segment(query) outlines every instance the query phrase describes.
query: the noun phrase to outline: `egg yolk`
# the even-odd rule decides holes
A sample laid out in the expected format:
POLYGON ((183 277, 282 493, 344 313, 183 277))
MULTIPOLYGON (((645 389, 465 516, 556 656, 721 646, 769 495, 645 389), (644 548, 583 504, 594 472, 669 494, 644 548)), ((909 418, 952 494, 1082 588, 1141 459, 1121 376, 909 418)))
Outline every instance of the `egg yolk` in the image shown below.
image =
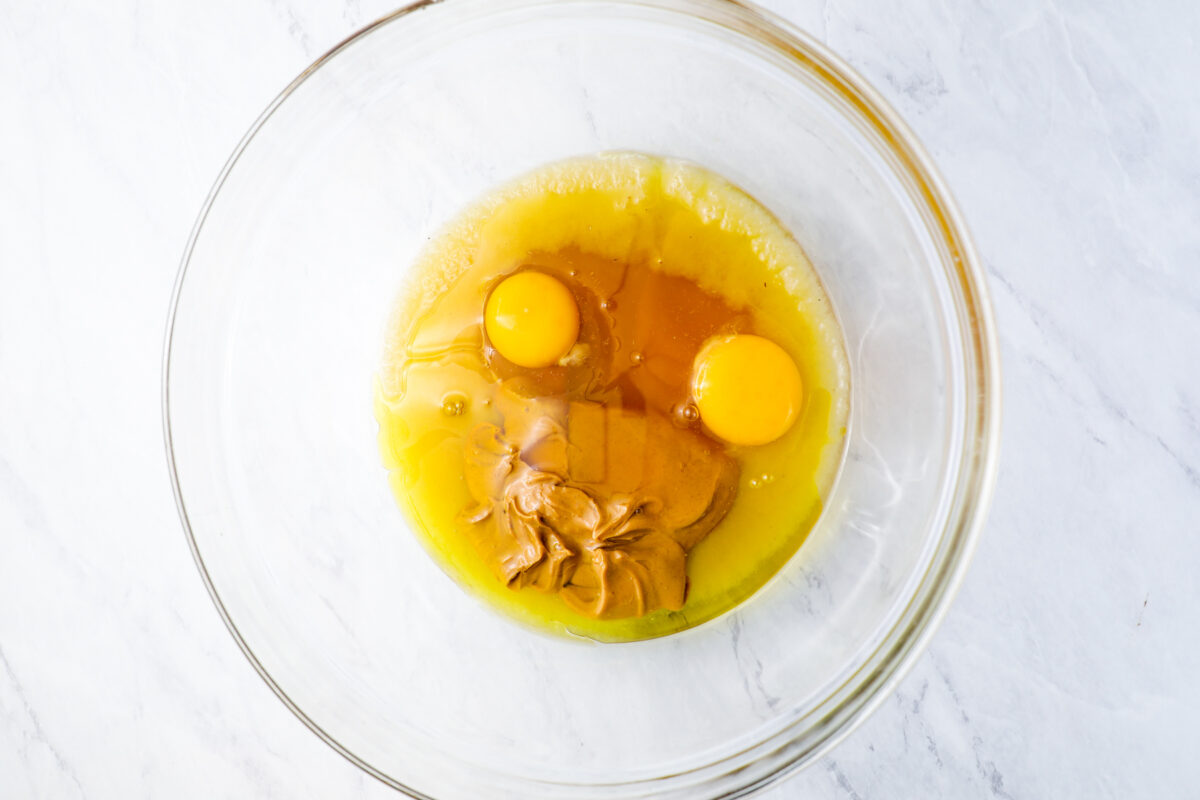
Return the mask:
POLYGON ((790 428, 800 413, 803 396, 803 386, 796 364, 780 346, 767 339, 752 335, 733 335, 712 340, 703 347, 693 363, 692 393, 702 421, 711 433, 725 441, 737 445, 760 445, 775 440, 790 428))
POLYGON ((546 367, 557 363, 574 345, 578 336, 580 323, 578 307, 570 291, 559 281, 547 274, 535 271, 524 271, 505 278, 492 291, 485 305, 485 328, 490 343, 505 358, 517 365, 528 368, 546 367))

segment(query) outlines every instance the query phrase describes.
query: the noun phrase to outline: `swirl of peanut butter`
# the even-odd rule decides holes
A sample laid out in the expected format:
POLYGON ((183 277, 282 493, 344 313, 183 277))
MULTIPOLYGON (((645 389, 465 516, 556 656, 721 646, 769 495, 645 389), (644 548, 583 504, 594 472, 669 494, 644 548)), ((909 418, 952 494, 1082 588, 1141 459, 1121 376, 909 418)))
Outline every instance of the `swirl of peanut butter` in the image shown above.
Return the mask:
POLYGON ((524 397, 502 390, 498 404, 503 425, 483 424, 475 428, 466 445, 466 480, 475 504, 463 517, 472 524, 475 545, 497 576, 511 587, 557 592, 572 609, 595 618, 614 619, 640 616, 661 608, 679 610, 687 595, 686 554, 727 514, 736 494, 738 464, 702 434, 679 427, 654 410, 629 410, 562 398, 524 397))

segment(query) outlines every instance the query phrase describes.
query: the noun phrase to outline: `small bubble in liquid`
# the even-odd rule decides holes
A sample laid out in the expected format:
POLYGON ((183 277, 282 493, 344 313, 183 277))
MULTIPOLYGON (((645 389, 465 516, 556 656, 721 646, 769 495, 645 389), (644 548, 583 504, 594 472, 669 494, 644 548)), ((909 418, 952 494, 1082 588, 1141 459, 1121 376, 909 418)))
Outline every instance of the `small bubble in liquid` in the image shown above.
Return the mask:
POLYGON ((568 275, 571 277, 577 277, 578 273, 578 270, 574 269, 572 269, 568 271, 568 275))
POLYGON ((441 408, 444 415, 451 417, 459 416, 466 412, 467 406, 467 399, 465 395, 457 392, 451 392, 443 397, 441 408))
POLYGON ((759 478, 752 478, 748 481, 751 488, 757 488, 761 485, 759 478))
POLYGON ((775 480, 774 476, 770 474, 762 474, 758 479, 761 485, 765 485, 771 483, 775 480))
POLYGON ((633 351, 630 356, 631 361, 635 364, 642 364, 644 361, 644 355, 638 351, 633 351))
POLYGON ((613 311, 616 307, 616 301, 610 298, 601 301, 600 306, 601 310, 606 311, 613 311))
POLYGON ((700 418, 699 410, 692 402, 676 404, 671 411, 671 415, 672 419, 677 426, 686 428, 692 427, 698 423, 700 418))

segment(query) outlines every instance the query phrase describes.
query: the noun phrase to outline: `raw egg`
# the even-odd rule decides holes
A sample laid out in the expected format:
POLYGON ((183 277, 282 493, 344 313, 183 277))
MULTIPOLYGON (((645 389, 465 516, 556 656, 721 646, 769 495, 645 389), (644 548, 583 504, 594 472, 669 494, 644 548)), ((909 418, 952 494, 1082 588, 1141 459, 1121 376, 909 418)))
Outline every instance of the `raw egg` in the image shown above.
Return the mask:
POLYGON ((551 366, 568 353, 578 338, 580 321, 578 307, 570 291, 554 277, 538 271, 522 271, 504 279, 492 290, 485 307, 485 326, 489 341, 503 357, 521 367, 536 368, 551 366))
POLYGON ((783 348, 770 340, 756 335, 743 334, 713 339, 701 350, 694 363, 692 390, 702 423, 716 436, 729 443, 739 445, 762 445, 777 439, 791 427, 799 415, 803 398, 803 386, 796 364, 783 348))

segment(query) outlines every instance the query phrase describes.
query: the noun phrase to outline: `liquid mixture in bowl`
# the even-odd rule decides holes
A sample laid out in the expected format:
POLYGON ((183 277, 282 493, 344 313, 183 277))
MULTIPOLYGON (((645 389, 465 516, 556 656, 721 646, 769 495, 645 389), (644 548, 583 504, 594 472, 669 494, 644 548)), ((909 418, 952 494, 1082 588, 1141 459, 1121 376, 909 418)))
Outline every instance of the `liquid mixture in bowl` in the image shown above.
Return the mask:
POLYGON ((764 207, 720 177, 693 164, 634 154, 608 154, 549 165, 492 193, 460 216, 426 247, 400 296, 390 328, 376 402, 382 452, 395 495, 427 549, 453 578, 504 612, 537 627, 607 641, 649 638, 679 631, 721 614, 753 594, 796 552, 815 522, 838 469, 848 410, 848 370, 839 327, 819 279, 798 244, 764 207))

